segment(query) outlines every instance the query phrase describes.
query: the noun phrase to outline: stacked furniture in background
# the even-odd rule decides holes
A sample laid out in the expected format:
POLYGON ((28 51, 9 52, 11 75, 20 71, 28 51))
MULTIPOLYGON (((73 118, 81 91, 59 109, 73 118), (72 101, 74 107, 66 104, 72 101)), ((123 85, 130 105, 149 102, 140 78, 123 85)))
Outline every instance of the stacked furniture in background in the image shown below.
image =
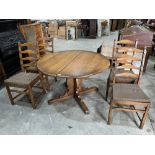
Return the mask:
POLYGON ((77 34, 77 21, 66 21, 66 39, 69 40, 73 40, 77 39, 78 35, 77 34))
POLYGON ((61 39, 66 39, 66 26, 59 26, 58 29, 58 38, 61 39))
POLYGON ((109 20, 111 21, 111 31, 114 31, 119 30, 125 27, 126 21, 126 19, 113 19, 109 20))
POLYGON ((53 38, 57 38, 58 34, 58 25, 57 21, 52 21, 54 22, 50 22, 48 25, 48 33, 49 37, 53 38))
POLYGON ((147 64, 149 57, 149 56, 152 52, 152 45, 153 45, 152 43, 154 31, 152 31, 144 27, 144 26, 143 26, 136 25, 132 26, 128 28, 123 29, 120 31, 119 32, 118 40, 125 39, 131 40, 133 41, 137 40, 138 44, 137 48, 142 49, 144 49, 144 47, 147 47, 147 51, 146 56, 144 62, 144 67, 143 71, 145 72, 147 64))

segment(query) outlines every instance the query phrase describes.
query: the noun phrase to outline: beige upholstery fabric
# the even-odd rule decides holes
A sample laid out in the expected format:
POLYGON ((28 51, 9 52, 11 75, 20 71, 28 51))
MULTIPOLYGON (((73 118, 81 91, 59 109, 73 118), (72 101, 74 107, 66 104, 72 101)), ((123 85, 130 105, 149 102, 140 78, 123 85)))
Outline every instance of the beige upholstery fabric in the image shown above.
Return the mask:
POLYGON ((29 73, 22 72, 18 73, 5 80, 5 82, 10 83, 18 84, 25 85, 29 84, 39 76, 38 74, 34 73, 29 73))
POLYGON ((26 70, 27 72, 38 73, 38 69, 37 66, 31 66, 33 67, 28 67, 26 70))
POLYGON ((113 87, 113 100, 119 100, 123 101, 121 100, 129 101, 146 102, 150 102, 148 97, 137 84, 114 84, 113 87))

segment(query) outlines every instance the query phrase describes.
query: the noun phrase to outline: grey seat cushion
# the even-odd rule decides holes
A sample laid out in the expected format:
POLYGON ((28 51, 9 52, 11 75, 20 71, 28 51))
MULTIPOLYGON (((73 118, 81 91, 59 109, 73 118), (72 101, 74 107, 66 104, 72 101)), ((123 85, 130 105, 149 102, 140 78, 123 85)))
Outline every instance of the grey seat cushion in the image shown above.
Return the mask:
POLYGON ((140 85, 134 84, 114 84, 113 87, 113 100, 121 100, 140 102, 150 102, 149 98, 143 91, 139 86, 140 85))
POLYGON ((20 85, 18 84, 23 85, 27 85, 34 81, 39 75, 40 74, 33 73, 29 73, 22 72, 18 73, 5 80, 5 83, 10 83, 20 85))
POLYGON ((38 69, 37 66, 31 66, 33 67, 29 67, 25 70, 28 72, 34 73, 38 73, 38 69))

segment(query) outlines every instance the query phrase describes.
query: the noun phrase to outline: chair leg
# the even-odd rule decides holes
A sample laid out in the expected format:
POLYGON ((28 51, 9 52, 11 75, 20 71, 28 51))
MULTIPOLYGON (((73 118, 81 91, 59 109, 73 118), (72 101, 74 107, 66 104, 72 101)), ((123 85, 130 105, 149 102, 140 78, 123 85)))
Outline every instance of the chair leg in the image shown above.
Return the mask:
POLYGON ((140 125, 140 129, 142 129, 146 120, 150 106, 150 104, 148 104, 148 105, 145 109, 145 113, 143 115, 140 125))
MULTIPOLYGON (((29 93, 26 93, 27 98, 30 103, 31 103, 31 99, 29 93)), ((29 91, 28 90, 28 92, 29 92, 29 91)))
POLYGON ((46 85, 48 92, 50 90, 50 86, 48 77, 49 76, 45 75, 46 85))
POLYGON ((54 77, 55 82, 59 81, 57 79, 57 77, 54 77))
POLYGON ((110 83, 108 78, 107 82, 106 95, 106 102, 108 98, 109 89, 109 85, 110 83))
POLYGON ((14 102, 14 100, 11 93, 10 88, 8 84, 5 84, 8 95, 12 105, 16 104, 14 102))
POLYGON ((33 109, 36 109, 37 104, 36 103, 33 95, 31 86, 28 86, 29 94, 31 101, 31 102, 33 109))
POLYGON ((46 89, 44 85, 43 78, 40 74, 40 84, 42 91, 43 95, 44 94, 46 93, 46 89))
POLYGON ((111 100, 110 105, 108 117, 108 124, 110 125, 112 122, 112 106, 113 102, 111 100))
POLYGON ((46 86, 44 85, 48 85, 49 86, 48 78, 46 74, 44 79, 44 77, 43 73, 39 72, 40 80, 40 86, 43 90, 43 95, 46 91, 46 87, 45 89, 46 86), (46 81, 44 81, 45 78, 46 81))

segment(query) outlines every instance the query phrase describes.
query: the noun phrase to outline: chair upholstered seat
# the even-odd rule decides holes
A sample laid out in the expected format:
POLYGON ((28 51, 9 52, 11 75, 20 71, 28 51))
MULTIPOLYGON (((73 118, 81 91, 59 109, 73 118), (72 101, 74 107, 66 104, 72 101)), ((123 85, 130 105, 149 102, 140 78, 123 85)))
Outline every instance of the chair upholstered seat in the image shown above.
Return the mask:
MULTIPOLYGON (((126 76, 126 78, 122 77, 116 77, 115 82, 118 83, 135 83, 137 79, 135 78, 130 78, 132 77, 127 78, 126 76)), ((114 75, 114 71, 111 72, 109 78, 110 76, 109 80, 110 78, 110 83, 113 83, 114 75)), ((125 71, 123 69, 120 69, 116 71, 116 74, 125 73, 125 71)), ((129 71, 127 70, 126 72, 129 73, 133 73, 133 71, 129 71)))
POLYGON ((38 73, 38 69, 37 66, 30 66, 32 67, 28 67, 26 70, 27 72, 38 73))
POLYGON ((150 102, 149 98, 148 97, 142 90, 139 86, 140 85, 134 84, 114 84, 113 87, 113 100, 124 101, 142 102, 150 102))
POLYGON ((19 84, 22 85, 28 85, 36 79, 39 75, 40 74, 33 73, 29 73, 22 72, 18 73, 5 80, 5 82, 12 84, 10 83, 14 84, 18 84, 17 85, 19 84))
POLYGON ((22 72, 18 73, 5 80, 5 84, 8 95, 12 105, 16 104, 15 103, 14 100, 19 96, 23 94, 25 94, 28 98, 34 110, 36 108, 38 103, 37 100, 33 94, 33 92, 32 88, 38 84, 39 84, 39 88, 41 89, 43 94, 45 94, 45 91, 41 76, 38 75, 40 74, 32 73, 31 73, 22 72), (15 92, 15 94, 11 93, 14 92, 15 92))

